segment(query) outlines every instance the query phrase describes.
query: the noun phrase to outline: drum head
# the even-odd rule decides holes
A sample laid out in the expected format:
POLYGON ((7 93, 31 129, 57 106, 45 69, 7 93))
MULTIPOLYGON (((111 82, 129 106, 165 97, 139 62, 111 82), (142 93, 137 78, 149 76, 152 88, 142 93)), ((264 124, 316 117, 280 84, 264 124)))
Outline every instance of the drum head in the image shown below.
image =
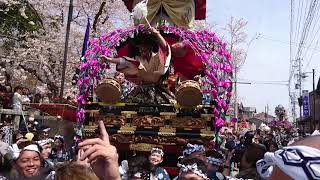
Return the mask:
POLYGON ((114 83, 116 82, 111 83, 109 82, 106 82, 99 84, 96 89, 96 94, 101 101, 107 103, 113 104, 119 102, 120 100, 121 94, 121 90, 119 86, 116 85, 119 85, 114 83))
POLYGON ((201 91, 197 88, 193 87, 184 87, 186 88, 182 88, 177 91, 176 95, 176 99, 179 105, 187 107, 191 107, 196 106, 200 104, 201 104, 202 100, 202 95, 201 91))

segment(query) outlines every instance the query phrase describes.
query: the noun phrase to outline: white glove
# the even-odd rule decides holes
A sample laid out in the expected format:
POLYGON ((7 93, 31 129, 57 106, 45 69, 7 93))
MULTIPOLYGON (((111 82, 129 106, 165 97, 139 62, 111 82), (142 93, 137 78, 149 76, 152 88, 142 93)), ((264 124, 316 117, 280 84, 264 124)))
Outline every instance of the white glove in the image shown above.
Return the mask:
POLYGON ((9 144, 6 143, 2 141, 0 141, 0 154, 3 156, 8 153, 9 144))

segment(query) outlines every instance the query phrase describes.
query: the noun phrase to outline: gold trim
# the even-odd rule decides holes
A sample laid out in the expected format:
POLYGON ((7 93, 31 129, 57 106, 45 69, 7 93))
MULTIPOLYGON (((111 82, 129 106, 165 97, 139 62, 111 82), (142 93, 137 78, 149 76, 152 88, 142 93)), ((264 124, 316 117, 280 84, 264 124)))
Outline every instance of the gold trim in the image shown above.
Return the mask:
POLYGON ((163 148, 163 146, 159 145, 152 144, 142 143, 138 143, 136 144, 130 144, 129 149, 130 147, 130 150, 142 151, 147 152, 151 151, 152 148, 158 147, 163 148))
POLYGON ((87 133, 95 133, 95 129, 84 129, 84 132, 87 133))
POLYGON ((120 130, 123 131, 135 131, 136 129, 136 127, 134 126, 129 125, 131 124, 125 124, 125 125, 120 127, 120 130))
POLYGON ((131 118, 134 116, 132 115, 137 115, 137 112, 133 111, 121 111, 121 115, 126 116, 126 118, 131 118))
POLYGON ((136 129, 136 127, 134 126, 130 126, 130 124, 125 124, 125 125, 120 127, 120 130, 117 131, 117 133, 122 134, 134 134, 136 129))
POLYGON ((214 136, 213 132, 212 134, 206 134, 200 133, 200 136, 203 137, 214 137, 214 136))
POLYGON ((176 128, 164 127, 160 127, 158 134, 160 136, 175 136, 176 134, 176 128))
POLYGON ((118 130, 117 133, 120 134, 131 135, 135 133, 135 131, 123 130, 118 130))
MULTIPOLYGON (((214 117, 214 115, 212 114, 201 114, 201 118, 209 118, 214 117)), ((210 120, 211 119, 209 119, 209 120, 210 120)))
POLYGON ((177 133, 163 132, 158 132, 158 135, 161 136, 175 136, 176 134, 177 133))
POLYGON ((121 114, 137 114, 137 112, 133 111, 121 111, 121 114))
POLYGON ((160 117, 161 117, 166 120, 171 119, 176 117, 176 113, 168 112, 162 112, 160 113, 160 117))
POLYGON ((215 132, 208 130, 210 129, 201 129, 200 132, 206 134, 214 133, 215 132))
POLYGON ((89 138, 94 137, 96 133, 96 128, 97 130, 98 126, 86 126, 84 127, 83 136, 89 138))
POLYGON ((160 127, 159 132, 163 132, 172 133, 176 133, 176 128, 162 127, 160 127))
POLYGON ((103 106, 114 106, 119 107, 127 105, 124 103, 119 103, 111 104, 102 102, 98 102, 98 105, 103 106))
POLYGON ((91 126, 84 126, 85 131, 86 130, 93 129, 94 130, 98 128, 98 125, 95 125, 91 126))
POLYGON ((209 129, 201 129, 200 132, 201 132, 200 135, 202 137, 214 137, 214 131, 210 131, 209 129))

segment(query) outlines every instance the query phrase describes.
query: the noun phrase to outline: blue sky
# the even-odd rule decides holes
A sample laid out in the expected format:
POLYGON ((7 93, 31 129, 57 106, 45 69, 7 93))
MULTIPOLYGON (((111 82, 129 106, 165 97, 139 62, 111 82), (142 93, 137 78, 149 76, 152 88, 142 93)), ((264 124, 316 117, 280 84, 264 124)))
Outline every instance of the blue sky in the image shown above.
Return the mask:
MULTIPOLYGON (((216 23, 218 28, 225 26, 232 16, 236 18, 242 18, 249 22, 244 30, 248 35, 247 42, 257 34, 262 34, 259 39, 252 41, 248 51, 248 55, 246 61, 241 70, 239 77, 240 81, 254 82, 257 81, 287 81, 289 76, 289 60, 290 50, 289 46, 290 22, 290 0, 207 0, 207 23, 216 23)), ((239 84, 239 99, 243 102, 245 106, 253 106, 257 107, 258 112, 264 111, 265 106, 269 105, 269 113, 274 114, 274 107, 281 104, 287 108, 289 108, 288 86, 280 85, 253 84, 249 85, 239 84)), ((311 71, 312 67, 316 69, 317 80, 319 78, 320 70, 319 66, 320 50, 315 51, 315 53, 307 68, 306 67, 313 51, 311 49, 307 55, 306 53, 303 71, 311 71)), ((305 89, 312 90, 312 78, 311 75, 303 83, 305 89)), ((317 45, 314 41, 312 47, 317 45)), ((320 32, 316 35, 320 38, 320 32)))

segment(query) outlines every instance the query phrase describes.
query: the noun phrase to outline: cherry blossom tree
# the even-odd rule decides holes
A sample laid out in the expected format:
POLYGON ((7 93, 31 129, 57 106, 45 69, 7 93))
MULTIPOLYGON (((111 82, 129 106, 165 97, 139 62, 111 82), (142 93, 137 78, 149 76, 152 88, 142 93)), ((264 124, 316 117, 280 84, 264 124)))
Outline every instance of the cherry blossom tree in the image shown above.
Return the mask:
MULTIPOLYGON (((244 29, 248 22, 241 18, 237 19, 231 16, 230 20, 223 29, 224 31, 224 38, 228 43, 229 51, 231 52, 232 56, 232 60, 234 69, 233 80, 234 81, 233 86, 233 92, 234 96, 231 99, 231 107, 229 110, 228 114, 237 118, 238 116, 238 100, 239 100, 237 96, 237 75, 241 67, 245 62, 247 56, 247 52, 244 46, 246 42, 247 36, 247 35, 244 30, 244 29)), ((246 45, 249 46, 249 44, 246 45)))
MULTIPOLYGON (((30 29, 29 31, 19 32, 13 35, 0 37, 0 66, 2 74, 5 78, 3 82, 15 86, 21 84, 28 87, 34 92, 46 93, 49 92, 58 93, 61 79, 61 75, 64 47, 64 39, 66 31, 66 24, 69 4, 62 0, 29 0, 28 3, 34 9, 34 13, 38 15, 40 24, 40 28, 30 29)), ((72 85, 72 77, 74 76, 76 68, 79 66, 83 41, 87 20, 89 17, 93 27, 90 36, 92 37, 97 36, 103 32, 110 31, 118 27, 125 27, 131 25, 130 14, 121 0, 115 0, 97 1, 93 2, 88 0, 75 0, 74 4, 70 35, 68 59, 66 75, 65 92, 65 96, 75 95, 76 87, 72 85)), ((14 6, 21 1, 15 0, 0 0, 0 7, 2 3, 9 7, 14 6)), ((27 23, 34 26, 37 24, 27 23)), ((29 21, 28 17, 24 20, 29 21)), ((23 16, 23 12, 19 15, 23 16)))
POLYGON ((224 29, 226 33, 225 36, 228 42, 229 42, 228 45, 233 57, 234 66, 236 70, 239 70, 240 68, 244 63, 246 58, 247 53, 243 47, 243 45, 246 41, 247 37, 247 35, 244 30, 244 29, 248 22, 241 18, 240 19, 236 19, 232 16, 224 29))

